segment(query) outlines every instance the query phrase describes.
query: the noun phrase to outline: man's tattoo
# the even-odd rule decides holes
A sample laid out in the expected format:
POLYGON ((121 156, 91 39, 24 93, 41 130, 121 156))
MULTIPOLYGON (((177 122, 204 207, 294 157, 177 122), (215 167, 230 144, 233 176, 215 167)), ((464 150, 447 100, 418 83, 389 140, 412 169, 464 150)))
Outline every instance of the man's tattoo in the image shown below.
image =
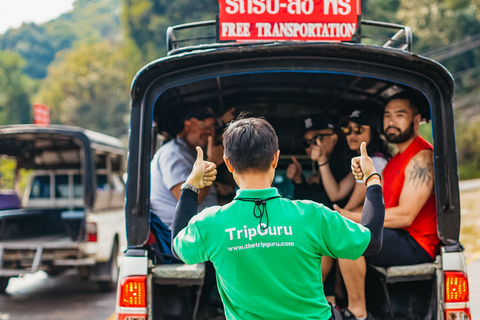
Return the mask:
POLYGON ((416 160, 414 160, 415 162, 413 168, 410 172, 409 179, 414 182, 413 183, 415 188, 421 187, 424 184, 428 185, 432 179, 433 165, 433 164, 430 160, 426 163, 422 163, 416 160))

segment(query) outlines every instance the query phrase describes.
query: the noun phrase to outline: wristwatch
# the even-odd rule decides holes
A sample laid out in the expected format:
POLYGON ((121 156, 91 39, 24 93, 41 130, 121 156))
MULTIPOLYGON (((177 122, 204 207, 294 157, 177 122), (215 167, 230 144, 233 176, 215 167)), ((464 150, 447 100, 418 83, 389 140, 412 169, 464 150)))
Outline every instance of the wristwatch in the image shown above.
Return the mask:
POLYGON ((181 186, 181 190, 188 189, 193 191, 198 194, 200 193, 200 188, 197 187, 185 182, 181 186))

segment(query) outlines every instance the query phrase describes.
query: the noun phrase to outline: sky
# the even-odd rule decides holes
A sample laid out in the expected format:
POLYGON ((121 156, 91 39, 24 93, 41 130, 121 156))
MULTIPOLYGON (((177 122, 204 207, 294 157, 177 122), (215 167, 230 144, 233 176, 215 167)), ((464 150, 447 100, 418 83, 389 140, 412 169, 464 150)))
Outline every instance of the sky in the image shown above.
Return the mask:
POLYGON ((76 0, 0 0, 0 34, 5 33, 10 28, 18 28, 24 23, 34 22, 38 24, 54 19, 60 15, 73 9, 73 4, 76 0))

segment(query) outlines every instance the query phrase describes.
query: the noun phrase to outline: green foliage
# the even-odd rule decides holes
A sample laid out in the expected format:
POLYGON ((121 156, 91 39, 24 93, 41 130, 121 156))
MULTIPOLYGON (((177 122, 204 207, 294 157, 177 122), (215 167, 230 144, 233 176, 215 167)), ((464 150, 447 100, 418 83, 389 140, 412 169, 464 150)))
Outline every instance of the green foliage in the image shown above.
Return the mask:
POLYGON ((119 137, 128 133, 128 126, 126 119, 128 114, 129 98, 126 75, 125 73, 127 61, 122 53, 123 49, 119 46, 105 41, 101 43, 85 45, 64 53, 59 62, 51 66, 47 77, 42 83, 40 91, 34 99, 51 107, 51 122, 78 126, 119 137))
POLYGON ((25 24, 18 29, 9 29, 0 40, 0 50, 7 50, 19 53, 27 61, 23 72, 35 79, 42 79, 46 76, 47 68, 54 59, 56 54, 63 49, 102 41, 104 39, 115 40, 121 37, 120 24, 120 0, 77 0, 74 4, 74 10, 42 25, 37 25, 33 23, 25 24))
MULTIPOLYGON (((16 163, 15 159, 8 157, 4 156, 0 156, 0 190, 14 190, 15 187, 14 182, 16 163)), ((22 197, 25 188, 28 180, 29 175, 31 174, 32 170, 27 170, 23 168, 19 170, 19 184, 18 186, 19 196, 22 197)))
POLYGON ((31 106, 29 100, 29 92, 33 87, 34 85, 30 79, 22 73, 22 69, 25 64, 25 62, 17 53, 5 52, 0 51, 0 124, 9 124, 30 123, 31 119, 31 106))
POLYGON ((214 19, 216 13, 218 13, 218 2, 214 0, 195 1, 189 0, 178 0, 174 1, 162 0, 123 0, 122 24, 127 36, 132 39, 134 44, 142 55, 142 61, 145 63, 165 55, 166 51, 165 47, 166 39, 165 35, 167 27, 173 25, 203 20, 214 19))

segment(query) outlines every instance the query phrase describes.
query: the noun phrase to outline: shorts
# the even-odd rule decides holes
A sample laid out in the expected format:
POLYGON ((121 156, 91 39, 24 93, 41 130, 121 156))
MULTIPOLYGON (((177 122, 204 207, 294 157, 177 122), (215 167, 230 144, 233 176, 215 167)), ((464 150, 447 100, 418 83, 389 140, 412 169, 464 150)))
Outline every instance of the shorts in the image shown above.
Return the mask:
POLYGON ((381 250, 378 254, 365 257, 367 263, 375 266, 384 267, 403 265, 408 265, 432 262, 432 258, 430 256, 414 239, 405 229, 394 229, 384 228, 383 243, 381 250))

